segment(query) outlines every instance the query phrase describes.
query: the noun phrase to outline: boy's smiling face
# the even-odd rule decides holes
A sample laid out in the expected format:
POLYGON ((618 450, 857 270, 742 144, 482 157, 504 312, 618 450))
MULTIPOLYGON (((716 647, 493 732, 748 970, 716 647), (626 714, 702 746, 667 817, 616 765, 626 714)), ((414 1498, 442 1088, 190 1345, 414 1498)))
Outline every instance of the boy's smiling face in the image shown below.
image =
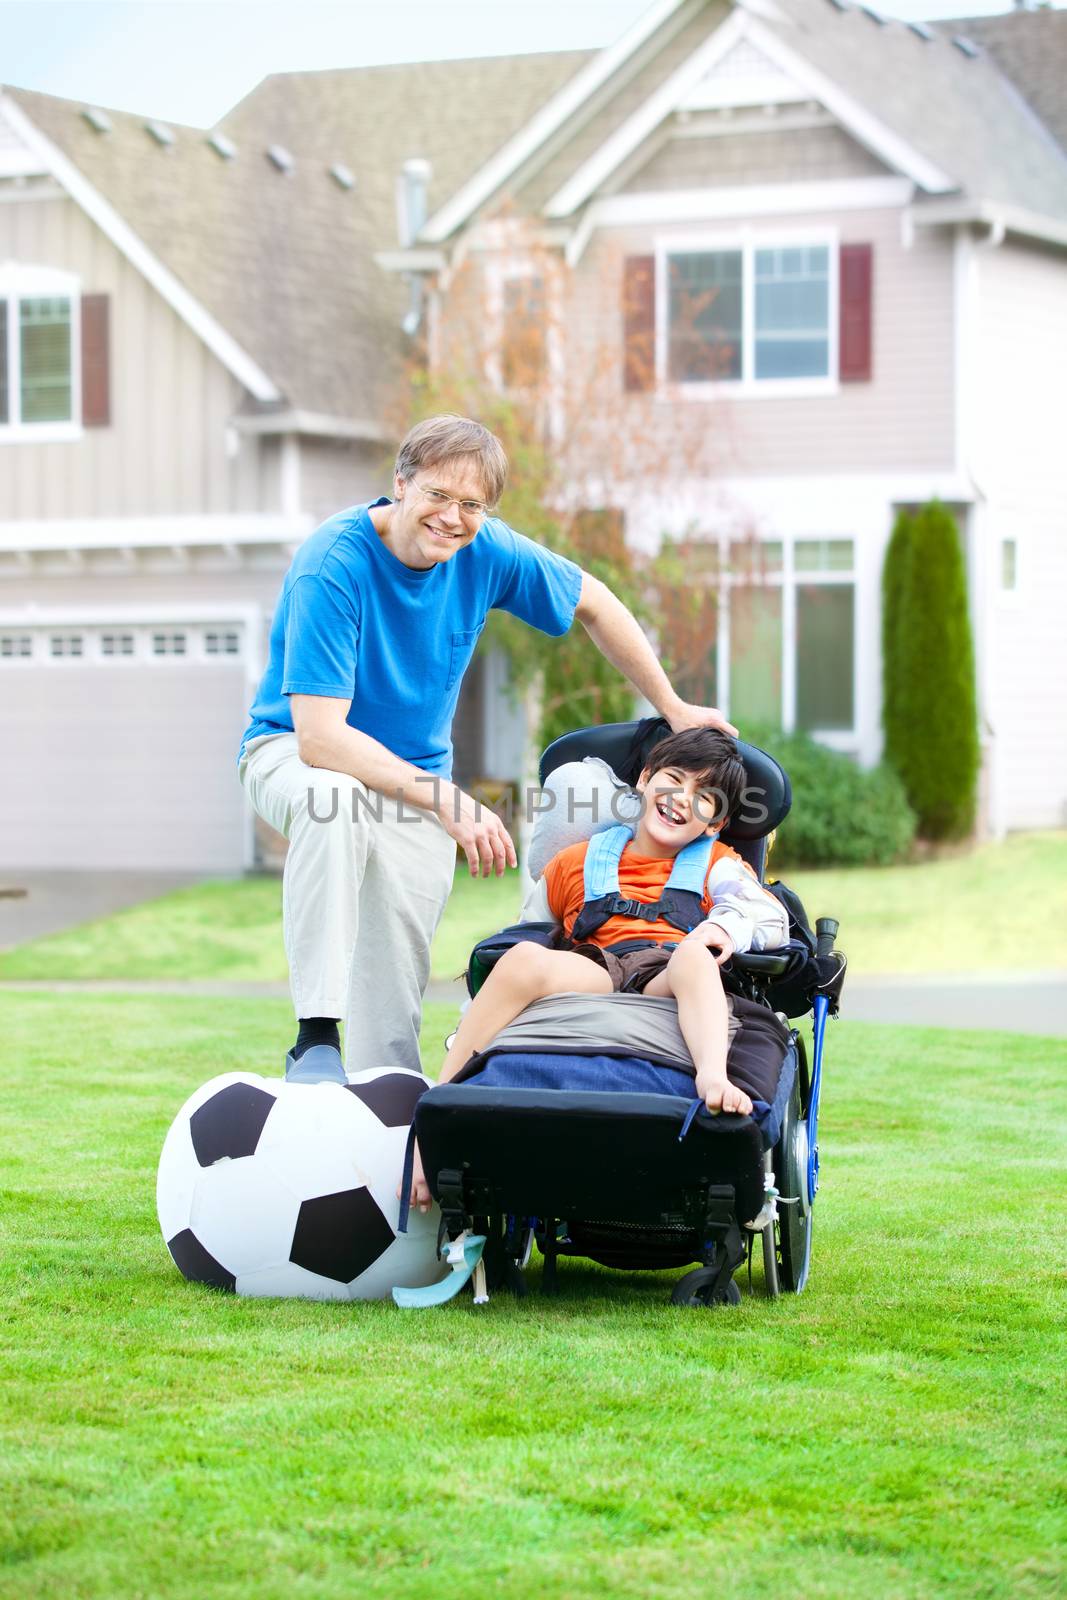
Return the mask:
POLYGON ((675 766, 642 771, 635 787, 645 801, 635 835, 634 847, 638 854, 662 857, 675 855, 688 844, 704 834, 715 835, 725 824, 726 818, 721 815, 722 799, 709 779, 675 766))

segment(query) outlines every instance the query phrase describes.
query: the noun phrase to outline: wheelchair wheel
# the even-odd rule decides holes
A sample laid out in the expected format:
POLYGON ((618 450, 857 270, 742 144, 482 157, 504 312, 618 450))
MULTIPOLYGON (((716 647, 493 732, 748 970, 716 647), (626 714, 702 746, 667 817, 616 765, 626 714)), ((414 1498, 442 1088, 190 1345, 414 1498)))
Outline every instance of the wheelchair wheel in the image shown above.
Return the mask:
MULTIPOLYGON (((799 1072, 782 1123, 780 1139, 774 1154, 774 1166, 779 1194, 776 1229, 779 1285, 783 1292, 800 1293, 806 1284, 810 1267, 812 1220, 808 1189, 808 1148, 807 1127, 802 1110, 799 1072)), ((799 1039, 796 1045, 802 1053, 803 1045, 799 1039)))
POLYGON ((741 1291, 731 1277, 718 1292, 713 1294, 712 1287, 718 1270, 701 1267, 688 1273, 675 1285, 671 1298, 672 1304, 713 1309, 723 1306, 735 1306, 741 1304, 741 1291))

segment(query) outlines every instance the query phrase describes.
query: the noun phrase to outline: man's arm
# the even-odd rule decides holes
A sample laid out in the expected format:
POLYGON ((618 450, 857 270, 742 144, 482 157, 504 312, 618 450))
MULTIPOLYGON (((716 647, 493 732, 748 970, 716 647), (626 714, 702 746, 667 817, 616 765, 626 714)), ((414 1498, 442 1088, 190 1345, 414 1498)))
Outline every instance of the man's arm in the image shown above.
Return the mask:
POLYGON ((346 724, 351 702, 323 696, 292 694, 289 698, 300 759, 310 766, 345 773, 363 782, 368 788, 439 816, 447 832, 464 849, 472 876, 502 875, 506 865, 517 867, 515 847, 507 829, 498 817, 447 780, 425 772, 395 755, 376 739, 346 724))
POLYGON ((736 736, 738 731, 718 710, 684 703, 673 689, 640 625, 626 607, 605 584, 584 571, 581 592, 575 614, 602 655, 625 676, 638 692, 650 701, 676 732, 689 727, 710 726, 736 736))

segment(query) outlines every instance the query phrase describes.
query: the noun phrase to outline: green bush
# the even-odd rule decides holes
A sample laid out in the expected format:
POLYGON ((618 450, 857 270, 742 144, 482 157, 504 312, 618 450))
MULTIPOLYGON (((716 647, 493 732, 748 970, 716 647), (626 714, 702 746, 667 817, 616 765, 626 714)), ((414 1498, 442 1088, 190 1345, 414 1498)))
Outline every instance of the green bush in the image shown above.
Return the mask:
POLYGON ((915 834, 916 820, 898 776, 884 764, 872 770, 862 770, 850 757, 824 747, 804 733, 785 734, 769 728, 747 726, 742 730, 745 740, 769 752, 780 762, 790 778, 793 794, 792 810, 778 831, 772 851, 771 866, 887 865, 906 855, 915 834))
POLYGON ((887 756, 900 775, 923 837, 936 840, 965 837, 973 830, 980 757, 973 644, 968 609, 965 568, 958 532, 950 511, 934 500, 917 511, 908 534, 895 550, 897 535, 891 540, 883 580, 883 597, 888 606, 884 662, 887 690, 885 722, 887 756))

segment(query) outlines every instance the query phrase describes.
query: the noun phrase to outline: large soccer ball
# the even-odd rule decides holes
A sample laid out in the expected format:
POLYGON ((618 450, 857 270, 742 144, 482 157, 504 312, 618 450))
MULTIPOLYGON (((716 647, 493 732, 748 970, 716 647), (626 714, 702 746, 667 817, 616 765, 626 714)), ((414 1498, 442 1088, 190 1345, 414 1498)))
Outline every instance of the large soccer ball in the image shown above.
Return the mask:
POLYGON ((387 1298, 395 1285, 419 1287, 438 1281, 447 1270, 437 1254, 439 1211, 410 1211, 407 1234, 396 1234, 399 1204, 396 1194, 415 1105, 429 1081, 411 1070, 386 1068, 363 1072, 348 1083, 298 1084, 240 1073, 217 1076, 194 1093, 180 1110, 165 1139, 157 1178, 157 1211, 166 1246, 184 1277, 243 1295, 351 1300, 387 1298))

